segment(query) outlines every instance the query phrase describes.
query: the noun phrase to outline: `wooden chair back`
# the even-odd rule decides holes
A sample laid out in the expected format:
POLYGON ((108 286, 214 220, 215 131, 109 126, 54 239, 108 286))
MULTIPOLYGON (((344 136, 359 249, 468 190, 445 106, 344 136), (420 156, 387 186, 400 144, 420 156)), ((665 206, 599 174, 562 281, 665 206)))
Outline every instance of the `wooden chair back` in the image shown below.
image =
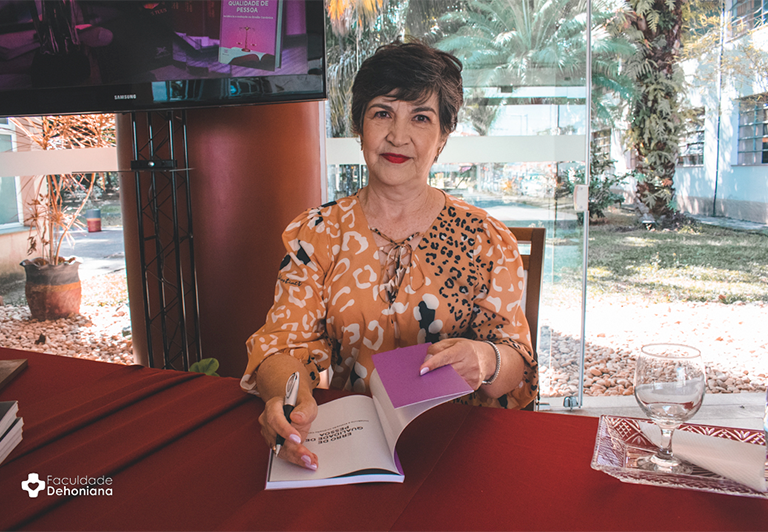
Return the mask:
MULTIPOLYGON (((519 246, 528 244, 531 248, 526 252, 520 250, 525 276, 523 295, 523 310, 529 325, 534 356, 538 361, 537 349, 539 306, 544 258, 546 229, 539 227, 516 227, 508 226, 508 228, 516 238, 519 246)), ((539 399, 538 394, 536 400, 525 409, 536 409, 539 399)))

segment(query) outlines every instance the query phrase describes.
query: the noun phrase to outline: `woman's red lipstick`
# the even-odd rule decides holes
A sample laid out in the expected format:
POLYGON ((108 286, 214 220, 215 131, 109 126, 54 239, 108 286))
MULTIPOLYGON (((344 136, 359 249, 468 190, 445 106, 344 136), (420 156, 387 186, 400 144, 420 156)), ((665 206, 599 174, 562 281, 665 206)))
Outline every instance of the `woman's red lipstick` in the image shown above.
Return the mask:
POLYGON ((409 157, 393 153, 385 153, 381 156, 388 161, 395 164, 401 164, 405 162, 411 158, 409 157))

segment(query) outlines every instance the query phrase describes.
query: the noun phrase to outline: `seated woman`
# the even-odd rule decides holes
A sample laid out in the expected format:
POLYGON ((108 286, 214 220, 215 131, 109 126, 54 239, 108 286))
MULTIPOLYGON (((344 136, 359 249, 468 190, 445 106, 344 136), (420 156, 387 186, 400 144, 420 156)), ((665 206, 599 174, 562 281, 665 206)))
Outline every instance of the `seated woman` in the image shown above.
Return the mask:
POLYGON ((274 304, 263 327, 247 341, 249 360, 241 385, 247 391, 260 395, 267 405, 260 419, 264 439, 272 447, 278 433, 287 440, 278 457, 314 470, 318 459, 302 445, 318 409, 312 394, 324 370, 329 370, 331 388, 367 393, 373 354, 411 345, 432 342, 420 373, 451 364, 475 391, 461 400, 468 404, 519 409, 531 402, 537 391, 536 359, 531 351, 530 331, 521 306, 523 270, 515 239, 505 227, 487 213, 428 185, 429 171, 456 125, 458 112, 463 102, 460 60, 418 42, 396 43, 384 46, 362 64, 353 85, 352 118, 369 172, 369 184, 352 196, 306 211, 288 226, 282 238, 288 250, 279 270, 274 304), (288 424, 282 408, 287 378, 296 371, 300 372, 299 400, 288 424))

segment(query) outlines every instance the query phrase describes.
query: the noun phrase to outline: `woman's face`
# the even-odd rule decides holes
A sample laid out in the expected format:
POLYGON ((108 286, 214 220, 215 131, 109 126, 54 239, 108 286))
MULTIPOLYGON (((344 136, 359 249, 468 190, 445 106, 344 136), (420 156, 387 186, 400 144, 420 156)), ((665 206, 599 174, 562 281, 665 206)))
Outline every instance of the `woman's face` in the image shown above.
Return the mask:
POLYGON ((406 102, 386 95, 374 98, 368 105, 364 116, 361 140, 364 157, 369 169, 369 180, 392 186, 422 182, 427 183, 429 171, 446 139, 442 136, 439 120, 439 104, 437 95, 433 93, 423 102, 406 102))

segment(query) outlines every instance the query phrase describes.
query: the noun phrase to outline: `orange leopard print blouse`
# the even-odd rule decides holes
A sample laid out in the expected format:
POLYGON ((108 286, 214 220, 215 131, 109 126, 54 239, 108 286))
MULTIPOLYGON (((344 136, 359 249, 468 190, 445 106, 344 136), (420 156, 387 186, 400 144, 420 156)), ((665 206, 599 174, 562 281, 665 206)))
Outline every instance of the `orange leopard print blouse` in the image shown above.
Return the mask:
POLYGON ((255 393, 255 373, 266 356, 285 351, 304 362, 315 386, 319 383, 321 371, 330 369, 330 387, 369 394, 368 381, 373 368, 371 355, 404 346, 456 337, 490 341, 510 346, 521 354, 526 363, 524 378, 520 387, 493 401, 473 393, 458 400, 467 404, 521 409, 538 393, 537 362, 532 353, 529 328, 522 309, 523 270, 515 239, 503 225, 483 211, 447 194, 446 203, 429 230, 425 231, 400 275, 400 286, 391 302, 378 248, 357 197, 351 196, 307 211, 295 219, 285 230, 283 238, 287 251, 278 275, 274 304, 263 327, 247 340, 248 364, 240 385, 248 392, 255 393))

